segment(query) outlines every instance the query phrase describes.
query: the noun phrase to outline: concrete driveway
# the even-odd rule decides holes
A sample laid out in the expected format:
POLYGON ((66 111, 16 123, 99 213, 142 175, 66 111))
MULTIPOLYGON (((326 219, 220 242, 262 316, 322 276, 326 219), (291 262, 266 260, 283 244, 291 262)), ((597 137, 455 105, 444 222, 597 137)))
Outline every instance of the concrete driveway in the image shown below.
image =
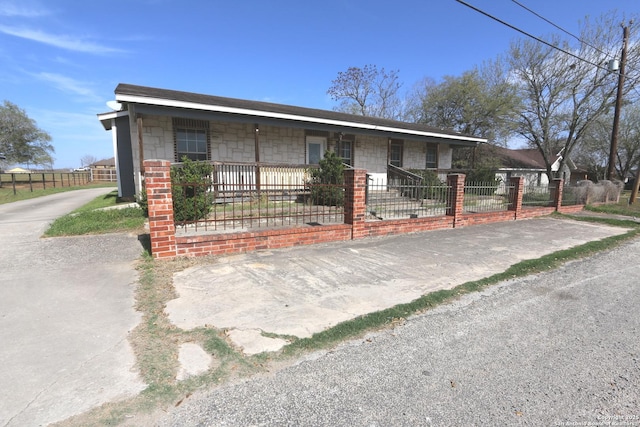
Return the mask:
POLYGON ((144 386, 133 369, 135 360, 127 339, 129 332, 139 323, 140 315, 134 309, 133 293, 137 275, 133 265, 143 250, 136 236, 123 234, 96 236, 44 239, 40 237, 52 220, 82 205, 100 195, 111 192, 111 187, 68 192, 0 206, 0 427, 46 425, 83 412, 103 403, 137 394, 144 386))
POLYGON ((247 354, 275 351, 287 343, 283 339, 263 336, 263 332, 306 338, 349 319, 411 301, 431 292, 451 288, 469 281, 477 280, 502 272, 520 261, 538 258, 546 254, 626 232, 624 228, 547 217, 528 220, 507 222, 412 234, 292 248, 274 251, 264 251, 218 258, 216 262, 189 268, 174 275, 174 284, 179 297, 169 302, 166 309, 169 319, 180 328, 189 329, 210 325, 227 329, 230 339, 247 354))

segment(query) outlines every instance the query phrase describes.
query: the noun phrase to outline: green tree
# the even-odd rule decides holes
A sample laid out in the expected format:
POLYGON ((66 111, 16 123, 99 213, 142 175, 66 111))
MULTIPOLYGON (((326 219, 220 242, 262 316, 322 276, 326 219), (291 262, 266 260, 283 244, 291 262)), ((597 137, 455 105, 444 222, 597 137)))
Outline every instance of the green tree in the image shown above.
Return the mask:
POLYGON ((400 119, 402 107, 398 94, 401 84, 398 80, 398 70, 387 71, 383 68, 378 69, 376 65, 366 65, 362 68, 358 67, 349 67, 346 71, 338 73, 327 92, 333 100, 340 101, 340 105, 334 110, 354 114, 391 119, 400 119))
POLYGON ((413 111, 413 118, 418 122, 441 128, 451 129, 465 134, 488 139, 495 143, 505 144, 514 133, 518 110, 520 105, 515 86, 510 82, 501 62, 497 60, 464 73, 458 77, 446 75, 440 83, 427 79, 414 89, 411 101, 414 105, 407 110, 413 111))
POLYGON ((50 144, 51 136, 46 132, 37 127, 36 122, 28 116, 24 110, 20 109, 17 105, 5 100, 2 106, 0 106, 0 151, 6 158, 7 163, 23 163, 46 164, 50 163, 53 159, 51 155, 54 151, 54 147, 50 144))

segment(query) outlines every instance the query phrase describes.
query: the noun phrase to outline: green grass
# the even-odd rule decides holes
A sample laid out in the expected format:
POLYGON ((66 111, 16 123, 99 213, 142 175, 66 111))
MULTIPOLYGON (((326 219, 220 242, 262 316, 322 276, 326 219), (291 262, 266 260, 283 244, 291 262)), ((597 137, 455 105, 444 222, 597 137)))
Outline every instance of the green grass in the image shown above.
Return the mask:
POLYGON ((630 197, 630 191, 626 191, 621 194, 619 202, 616 204, 611 204, 592 206, 590 205, 585 207, 585 209, 595 212, 614 214, 618 215, 635 216, 637 217, 640 216, 640 199, 636 198, 636 201, 630 206, 628 202, 630 197))
POLYGON ((141 230, 145 221, 144 213, 140 208, 132 207, 104 210, 99 210, 103 208, 117 206, 117 189, 105 195, 98 197, 87 204, 67 215, 56 219, 45 233, 44 236, 49 237, 108 233, 141 230))

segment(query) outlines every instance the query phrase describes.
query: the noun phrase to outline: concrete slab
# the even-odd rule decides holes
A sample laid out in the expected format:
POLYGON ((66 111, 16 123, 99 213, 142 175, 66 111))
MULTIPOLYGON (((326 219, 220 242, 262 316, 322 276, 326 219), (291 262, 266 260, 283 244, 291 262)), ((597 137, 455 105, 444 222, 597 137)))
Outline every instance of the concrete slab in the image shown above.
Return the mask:
POLYGON ((280 338, 273 338, 262 336, 262 331, 258 330, 241 330, 236 329, 228 331, 228 335, 232 342, 241 348, 243 353, 247 355, 253 355, 265 352, 271 352, 276 351, 288 344, 288 341, 280 338))
POLYGON ((182 343, 179 348, 179 354, 178 358, 180 366, 176 379, 180 381, 186 379, 191 376, 195 376, 207 371, 212 366, 213 359, 200 345, 193 343, 182 343))
POLYGON ((171 321, 180 328, 190 329, 206 325, 239 330, 256 330, 304 338, 357 316, 411 301, 427 293, 442 289, 449 289, 466 282, 483 278, 504 271, 510 266, 523 260, 538 258, 546 254, 610 236, 625 233, 624 229, 563 219, 540 218, 381 238, 299 247, 275 251, 265 251, 219 258, 215 264, 195 266, 174 275, 174 284, 179 297, 167 304, 166 311, 171 321))

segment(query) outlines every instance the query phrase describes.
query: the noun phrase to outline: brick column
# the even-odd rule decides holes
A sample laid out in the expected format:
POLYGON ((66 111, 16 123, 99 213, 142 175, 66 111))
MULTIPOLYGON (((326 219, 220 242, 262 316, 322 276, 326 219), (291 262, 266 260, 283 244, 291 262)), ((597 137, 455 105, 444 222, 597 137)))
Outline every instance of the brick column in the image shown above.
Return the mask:
POLYGON ((514 219, 516 219, 520 216, 522 208, 522 204, 524 189, 524 177, 511 177, 509 181, 509 186, 510 188, 508 198, 510 204, 508 209, 511 211, 514 211, 514 219))
POLYGON ((455 228, 463 213, 464 195, 465 174, 449 174, 447 177, 447 185, 451 188, 449 189, 448 202, 449 206, 447 210, 446 214, 454 217, 453 224, 455 228))
POLYGON ((345 192, 344 209, 344 218, 345 224, 350 224, 352 227, 352 239, 365 237, 364 225, 366 214, 366 189, 367 185, 366 170, 360 169, 349 169, 344 171, 345 192))
POLYGON ((553 201, 556 211, 560 209, 562 205, 563 191, 563 179, 557 178, 552 180, 552 191, 553 201))
POLYGON ((177 252, 175 236, 175 230, 170 172, 171 162, 164 160, 144 160, 145 180, 145 186, 147 194, 149 217, 149 223, 152 254, 154 258, 171 258, 175 257, 177 252))

